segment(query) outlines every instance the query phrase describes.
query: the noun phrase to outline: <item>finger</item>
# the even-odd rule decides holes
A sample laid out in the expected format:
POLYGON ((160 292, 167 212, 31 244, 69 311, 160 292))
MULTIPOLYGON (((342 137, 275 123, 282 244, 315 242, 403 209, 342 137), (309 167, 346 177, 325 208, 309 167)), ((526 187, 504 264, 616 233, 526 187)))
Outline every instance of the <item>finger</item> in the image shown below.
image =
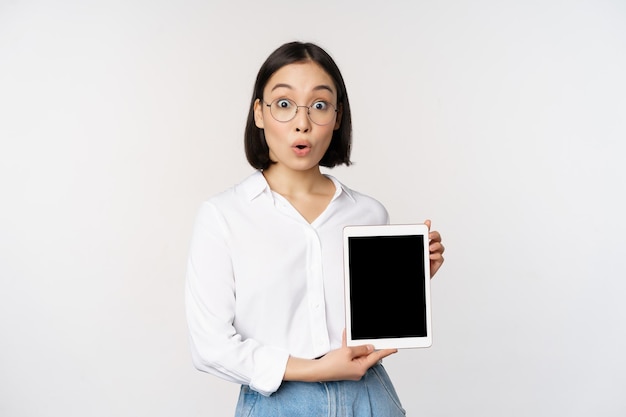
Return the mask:
POLYGON ((441 252, 434 252, 429 255, 429 259, 432 261, 438 261, 443 262, 444 257, 443 257, 441 252))
MULTIPOLYGON (((358 346, 349 347, 352 353, 352 357, 356 357, 365 356, 369 354, 374 351, 374 345, 360 345, 358 346)), ((345 327, 342 333, 342 347, 347 349, 347 335, 345 327)))
POLYGON ((429 233, 429 239, 432 241, 442 241, 440 233, 437 231, 433 231, 429 233))
POLYGON ((431 221, 430 219, 426 219, 424 222, 424 223, 428 228, 429 231, 431 227, 431 221))
POLYGON ((444 247, 441 245, 441 247, 434 251, 432 249, 429 254, 429 258, 431 261, 444 259, 443 258, 444 247))
POLYGON ((444 257, 440 254, 442 253, 438 253, 434 254, 430 254, 430 270, 431 278, 433 278, 444 262, 444 257))
POLYGON ((438 253, 443 253, 445 250, 445 248, 443 244, 439 242, 434 242, 429 245, 429 251, 431 254, 438 253))
POLYGON ((383 349, 372 352, 369 356, 370 358, 374 360, 372 364, 377 362, 382 359, 395 353, 397 353, 398 349, 383 349))
POLYGON ((350 347, 350 349, 352 353, 352 357, 355 358, 366 356, 370 355, 374 350, 374 346, 372 345, 360 345, 358 346, 350 347))

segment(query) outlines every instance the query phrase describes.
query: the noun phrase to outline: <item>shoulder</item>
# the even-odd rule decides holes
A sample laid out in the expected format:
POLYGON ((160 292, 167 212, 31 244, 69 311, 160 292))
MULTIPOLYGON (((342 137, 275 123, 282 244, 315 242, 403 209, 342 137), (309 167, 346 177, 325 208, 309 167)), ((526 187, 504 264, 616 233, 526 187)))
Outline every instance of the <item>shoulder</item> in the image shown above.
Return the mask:
POLYGON ((198 216, 204 218, 226 217, 229 213, 232 214, 239 212, 246 212, 250 210, 252 202, 265 191, 267 184, 263 176, 258 170, 254 172, 240 182, 210 196, 203 201, 200 206, 198 216))
POLYGON ((328 176, 341 190, 341 191, 345 196, 345 200, 352 203, 358 211, 368 212, 373 218, 375 223, 387 223, 389 219, 388 213, 386 207, 377 199, 367 194, 355 190, 333 177, 329 175, 328 176))
POLYGON ((204 205, 227 206, 231 204, 237 204, 238 201, 251 201, 263 192, 267 187, 267 183, 260 171, 255 171, 240 182, 211 196, 203 202, 204 205))
POLYGON ((358 205, 368 206, 374 209, 386 210, 385 206, 377 199, 371 196, 355 190, 347 188, 350 192, 352 197, 358 205))

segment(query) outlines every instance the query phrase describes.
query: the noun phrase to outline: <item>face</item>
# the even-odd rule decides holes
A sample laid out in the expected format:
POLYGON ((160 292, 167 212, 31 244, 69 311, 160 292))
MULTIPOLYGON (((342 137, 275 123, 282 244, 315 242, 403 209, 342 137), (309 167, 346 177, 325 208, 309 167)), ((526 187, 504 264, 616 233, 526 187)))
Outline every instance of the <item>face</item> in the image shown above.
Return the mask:
POLYGON ((327 102, 338 108, 336 87, 332 79, 324 69, 316 63, 309 61, 287 65, 275 72, 268 81, 264 89, 263 100, 257 99, 254 105, 255 123, 258 128, 264 129, 265 137, 268 146, 271 160, 276 162, 267 170, 286 169, 298 171, 317 170, 319 162, 323 157, 331 142, 333 131, 340 127, 341 108, 330 123, 323 125, 314 124, 309 118, 305 107, 299 107, 294 118, 286 122, 281 122, 274 119, 267 105, 279 99, 288 99, 299 106, 310 106, 319 102, 327 102))

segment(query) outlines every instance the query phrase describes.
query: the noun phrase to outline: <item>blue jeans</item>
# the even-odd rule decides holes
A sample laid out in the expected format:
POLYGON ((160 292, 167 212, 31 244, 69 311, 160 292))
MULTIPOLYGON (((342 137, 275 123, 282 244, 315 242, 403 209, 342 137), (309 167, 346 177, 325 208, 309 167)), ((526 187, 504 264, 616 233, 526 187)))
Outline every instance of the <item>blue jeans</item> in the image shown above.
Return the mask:
POLYGON ((407 414, 402 407, 396 392, 383 366, 379 363, 368 370, 360 381, 342 381, 317 383, 284 381, 278 390, 267 398, 245 385, 241 388, 236 410, 235 417, 403 417, 407 414))

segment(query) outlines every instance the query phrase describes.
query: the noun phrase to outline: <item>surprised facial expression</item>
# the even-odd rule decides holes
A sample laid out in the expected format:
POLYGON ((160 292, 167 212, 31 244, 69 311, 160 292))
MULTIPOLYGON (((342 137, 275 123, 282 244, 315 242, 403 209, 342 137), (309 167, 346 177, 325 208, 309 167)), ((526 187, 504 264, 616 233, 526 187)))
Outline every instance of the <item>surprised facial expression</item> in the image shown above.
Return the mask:
POLYGON ((257 99, 254 105, 256 126, 264 130, 271 160, 277 162, 268 169, 283 168, 299 171, 318 169, 318 165, 330 144, 334 130, 340 127, 341 110, 334 112, 337 107, 337 91, 330 75, 317 63, 310 61, 288 64, 275 72, 267 82, 262 99, 257 99))

